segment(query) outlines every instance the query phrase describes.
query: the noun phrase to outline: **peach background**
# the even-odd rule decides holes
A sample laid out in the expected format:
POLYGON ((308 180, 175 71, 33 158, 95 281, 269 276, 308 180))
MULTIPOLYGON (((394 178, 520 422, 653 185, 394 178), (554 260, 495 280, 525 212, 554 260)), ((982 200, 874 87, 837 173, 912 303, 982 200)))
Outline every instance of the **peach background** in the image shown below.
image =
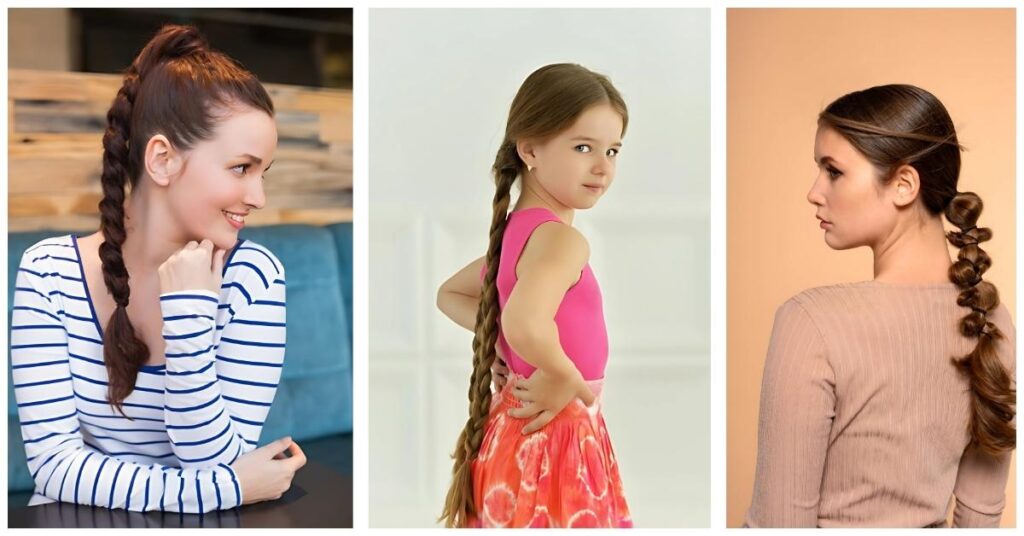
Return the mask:
MULTIPOLYGON (((831 101, 847 92, 885 83, 910 83, 927 89, 943 100, 957 127, 960 141, 967 146, 959 188, 976 191, 986 203, 981 222, 996 234, 986 248, 995 263, 985 277, 995 283, 1012 314, 1015 310, 1015 23, 1012 9, 765 9, 730 9, 727 16, 728 248, 728 441, 728 527, 740 526, 751 495, 756 457, 758 396, 763 365, 775 309, 789 297, 806 288, 838 282, 872 279, 871 253, 866 247, 840 253, 827 248, 806 195, 817 169, 812 160, 816 115, 831 101)), ((1015 526, 1015 480, 1012 471, 1003 526, 1015 526)))

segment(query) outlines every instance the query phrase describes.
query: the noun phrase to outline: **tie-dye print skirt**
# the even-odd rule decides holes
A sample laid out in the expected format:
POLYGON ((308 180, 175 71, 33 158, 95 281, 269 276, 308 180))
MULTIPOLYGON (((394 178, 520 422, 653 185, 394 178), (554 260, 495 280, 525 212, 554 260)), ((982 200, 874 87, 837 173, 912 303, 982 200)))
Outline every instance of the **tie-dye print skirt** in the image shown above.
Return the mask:
POLYGON ((478 513, 469 526, 484 527, 601 527, 624 528, 633 526, 624 495, 618 467, 600 408, 601 380, 589 383, 598 400, 589 408, 576 398, 542 429, 525 436, 520 431, 532 419, 516 419, 507 415, 508 410, 523 405, 512 394, 513 386, 521 377, 512 374, 502 393, 495 395, 478 458, 473 462, 474 502, 478 513))

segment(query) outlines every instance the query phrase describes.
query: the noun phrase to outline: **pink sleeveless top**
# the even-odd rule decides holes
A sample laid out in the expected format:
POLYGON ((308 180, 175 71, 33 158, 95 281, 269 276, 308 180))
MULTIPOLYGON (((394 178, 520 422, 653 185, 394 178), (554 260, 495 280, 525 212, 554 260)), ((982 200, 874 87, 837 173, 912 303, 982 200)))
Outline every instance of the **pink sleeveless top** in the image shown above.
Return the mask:
MULTIPOLYGON (((586 380, 603 379, 608 356, 608 341, 603 312, 602 299, 598 283, 588 262, 582 269, 580 279, 566 291, 555 317, 562 348, 586 380)), ((537 207, 513 211, 509 216, 503 239, 497 281, 500 308, 503 310, 517 281, 516 266, 527 241, 538 226, 547 222, 562 222, 557 216, 546 208, 537 207)), ((499 320, 498 343, 507 359, 507 364, 512 372, 528 377, 536 370, 511 349, 502 333, 499 320)))

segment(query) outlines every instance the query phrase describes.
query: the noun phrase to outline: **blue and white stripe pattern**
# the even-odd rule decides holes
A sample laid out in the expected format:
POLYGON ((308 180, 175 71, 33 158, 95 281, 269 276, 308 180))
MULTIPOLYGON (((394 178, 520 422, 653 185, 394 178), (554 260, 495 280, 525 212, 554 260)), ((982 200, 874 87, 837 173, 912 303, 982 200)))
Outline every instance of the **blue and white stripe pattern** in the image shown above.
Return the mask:
POLYGON ((134 391, 123 402, 124 417, 106 402, 107 376, 103 360, 101 328, 92 305, 75 237, 67 236, 40 241, 24 253, 17 278, 10 340, 14 387, 29 468, 37 487, 31 504, 60 501, 140 511, 153 510, 193 513, 232 508, 243 502, 237 476, 229 465, 244 453, 255 449, 281 375, 285 350, 285 279, 283 266, 267 249, 243 240, 228 256, 220 293, 193 291, 169 293, 160 297, 164 326, 166 365, 142 367, 134 391))

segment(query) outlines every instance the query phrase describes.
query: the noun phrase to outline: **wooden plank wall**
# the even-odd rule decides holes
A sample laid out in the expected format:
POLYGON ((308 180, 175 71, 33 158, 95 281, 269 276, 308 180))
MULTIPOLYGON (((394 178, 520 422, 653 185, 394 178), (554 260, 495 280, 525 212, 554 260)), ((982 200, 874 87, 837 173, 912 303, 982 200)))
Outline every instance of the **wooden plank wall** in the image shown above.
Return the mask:
MULTIPOLYGON (((106 112, 121 83, 120 75, 51 71, 9 70, 8 117, 9 231, 60 229, 89 231, 99 228, 97 206, 101 196, 99 180, 106 112)), ((352 220, 352 97, 350 91, 266 84, 275 105, 279 142, 274 164, 265 184, 267 205, 247 218, 249 224, 299 223, 322 224, 352 220)))

